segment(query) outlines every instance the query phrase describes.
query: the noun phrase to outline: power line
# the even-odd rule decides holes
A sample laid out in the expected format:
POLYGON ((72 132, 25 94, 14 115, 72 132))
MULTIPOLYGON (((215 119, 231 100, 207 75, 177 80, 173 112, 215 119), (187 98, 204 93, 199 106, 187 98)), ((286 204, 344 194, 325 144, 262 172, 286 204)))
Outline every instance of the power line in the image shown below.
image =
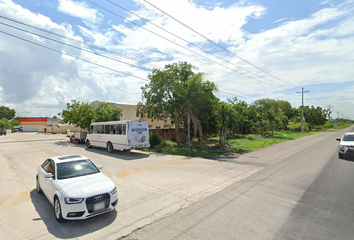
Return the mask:
POLYGON ((81 50, 88 53, 96 55, 104 58, 118 62, 129 65, 133 67, 139 68, 146 71, 150 71, 150 69, 148 69, 135 65, 119 60, 115 58, 109 57, 102 54, 93 52, 89 50, 78 47, 70 44, 64 43, 54 39, 38 34, 13 26, 10 25, 5 23, 0 22, 0 24, 16 29, 24 32, 28 33, 44 38, 61 44, 77 49, 81 50))
MULTIPOLYGON (((83 42, 77 39, 66 36, 50 31, 40 28, 22 22, 5 16, 0 15, 0 18, 4 18, 5 19, 34 29, 51 34, 65 39, 77 42, 81 44, 83 44, 83 42)), ((147 63, 144 61, 143 60, 132 57, 127 56, 123 54, 113 51, 105 49, 104 52, 108 52, 107 53, 119 55, 120 57, 124 58, 138 62, 140 62, 147 66, 149 66, 153 68, 161 69, 161 67, 156 65, 147 63)), ((92 44, 85 43, 85 45, 96 48, 98 48, 98 47, 92 44)))
POLYGON ((280 84, 273 81, 246 69, 239 66, 231 62, 226 60, 211 52, 202 48, 195 44, 175 34, 158 25, 143 17, 142 17, 135 13, 112 1, 111 0, 107 0, 107 1, 116 6, 124 10, 137 17, 154 26, 164 31, 181 40, 187 43, 188 44, 193 46, 204 52, 213 56, 221 60, 242 70, 256 76, 277 84, 280 84))
POLYGON ((304 91, 304 88, 302 88, 302 92, 298 92, 296 93, 301 93, 302 95, 302 118, 301 122, 302 124, 301 128, 301 132, 304 132, 304 93, 308 93, 310 91, 304 91))
MULTIPOLYGON (((55 42, 68 46, 84 51, 98 56, 106 58, 112 60, 124 63, 124 64, 128 64, 128 65, 143 69, 144 70, 149 71, 149 70, 142 68, 138 66, 134 65, 124 62, 121 61, 110 57, 105 56, 101 54, 95 53, 79 47, 73 46, 69 44, 64 43, 53 39, 51 38, 46 37, 42 35, 38 34, 13 26, 0 22, 0 24, 10 27, 11 27, 18 30, 35 35, 43 38, 48 39, 55 42)), ((239 95, 242 96, 245 98, 249 98, 243 95, 239 95)), ((242 92, 243 91, 237 90, 238 92, 242 92)))
POLYGON ((71 54, 65 53, 49 47, 45 46, 29 40, 22 38, 6 32, 0 30, 0 33, 2 33, 10 36, 21 40, 27 42, 41 47, 58 53, 69 56, 82 61, 98 66, 112 71, 126 75, 139 79, 143 81, 149 82, 148 80, 141 77, 136 76, 132 74, 120 71, 117 70, 109 67, 104 66, 100 64, 95 63, 79 57, 75 56, 71 54))
POLYGON ((261 81, 260 79, 257 79, 251 76, 246 75, 246 74, 235 69, 229 67, 223 64, 209 58, 199 53, 188 48, 169 39, 144 27, 144 26, 138 24, 128 19, 123 17, 116 13, 100 5, 91 1, 92 0, 87 0, 87 1, 96 6, 120 18, 128 22, 145 30, 165 40, 182 48, 209 61, 217 64, 226 68, 230 70, 238 73, 245 76, 256 80, 267 84, 276 87, 280 88, 282 90, 290 90, 288 89, 283 89, 280 87, 276 85, 271 84, 268 82, 261 81))
POLYGON ((244 62, 248 64, 266 74, 287 84, 293 86, 291 87, 296 87, 296 86, 275 76, 271 74, 259 67, 241 57, 233 53, 227 49, 218 44, 204 35, 200 33, 186 24, 169 14, 161 9, 155 5, 146 0, 142 0, 147 3, 151 6, 157 9, 161 12, 173 19, 179 23, 192 31, 205 39, 209 42, 220 48, 225 51, 244 62))

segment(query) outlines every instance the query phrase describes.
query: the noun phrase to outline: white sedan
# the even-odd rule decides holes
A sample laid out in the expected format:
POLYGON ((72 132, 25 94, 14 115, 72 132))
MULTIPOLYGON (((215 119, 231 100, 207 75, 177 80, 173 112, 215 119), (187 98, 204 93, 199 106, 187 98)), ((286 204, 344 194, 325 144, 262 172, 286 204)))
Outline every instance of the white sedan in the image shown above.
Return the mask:
POLYGON ((354 161, 354 132, 347 132, 349 133, 345 133, 342 138, 337 138, 337 141, 340 141, 340 143, 338 147, 338 157, 341 159, 351 160, 354 161))
POLYGON ((65 220, 75 220, 84 219, 115 210, 118 202, 118 197, 115 184, 106 176, 100 172, 101 166, 96 167, 88 158, 78 155, 70 155, 66 156, 59 156, 50 158, 44 161, 38 169, 36 177, 36 189, 38 193, 44 193, 50 202, 54 207, 55 218, 59 222, 65 220))

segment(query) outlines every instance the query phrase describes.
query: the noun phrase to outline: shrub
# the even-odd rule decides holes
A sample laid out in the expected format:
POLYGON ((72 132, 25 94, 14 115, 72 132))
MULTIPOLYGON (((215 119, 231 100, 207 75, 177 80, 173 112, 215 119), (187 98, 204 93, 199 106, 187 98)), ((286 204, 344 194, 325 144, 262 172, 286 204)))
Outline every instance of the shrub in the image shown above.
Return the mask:
MULTIPOLYGON (((289 122, 288 127, 289 130, 292 131, 301 131, 301 122, 296 122, 298 123, 293 122, 289 122)), ((305 121, 304 126, 304 131, 308 131, 309 130, 308 125, 305 121)))
POLYGON ((154 148, 161 143, 161 138, 158 134, 154 133, 151 133, 149 137, 150 141, 150 147, 153 148, 154 148))
POLYGON ((157 151, 155 152, 162 152, 164 151, 164 147, 165 148, 171 149, 177 147, 177 143, 176 143, 172 141, 167 140, 165 141, 164 141, 160 144, 156 146, 155 150, 157 151))

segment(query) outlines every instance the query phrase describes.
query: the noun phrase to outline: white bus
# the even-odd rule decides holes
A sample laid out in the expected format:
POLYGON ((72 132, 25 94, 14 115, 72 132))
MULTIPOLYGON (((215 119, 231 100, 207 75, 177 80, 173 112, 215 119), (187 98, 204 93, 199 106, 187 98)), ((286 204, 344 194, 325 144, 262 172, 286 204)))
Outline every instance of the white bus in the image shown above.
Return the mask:
POLYGON ((107 148, 108 152, 113 152, 114 149, 121 150, 126 150, 144 148, 150 148, 149 139, 149 130, 147 121, 129 120, 124 121, 99 122, 95 122, 90 125, 89 132, 86 137, 86 146, 89 148, 96 147, 100 147, 107 148))

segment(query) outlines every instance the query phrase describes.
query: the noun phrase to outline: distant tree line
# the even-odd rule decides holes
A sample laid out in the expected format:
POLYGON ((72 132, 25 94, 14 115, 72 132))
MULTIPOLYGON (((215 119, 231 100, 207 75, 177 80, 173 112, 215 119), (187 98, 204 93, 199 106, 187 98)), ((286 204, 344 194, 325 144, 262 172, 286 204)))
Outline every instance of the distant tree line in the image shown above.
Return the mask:
MULTIPOLYGON (((147 113, 149 118, 161 120, 170 118, 176 127, 176 140, 179 145, 180 141, 178 132, 180 126, 184 126, 184 129, 190 129, 187 136, 199 137, 200 145, 204 136, 213 136, 218 135, 220 138, 220 145, 225 148, 226 134, 247 134, 254 133, 259 134, 264 137, 273 136, 274 131, 285 130, 301 131, 301 108, 294 108, 288 101, 268 99, 261 99, 249 104, 236 98, 230 99, 225 102, 219 100, 213 93, 217 88, 215 84, 205 79, 203 74, 193 72, 193 66, 185 62, 176 63, 167 65, 163 70, 155 69, 148 76, 150 82, 142 87, 142 100, 138 105, 139 111, 147 113)), ((322 128, 326 126, 329 114, 328 110, 320 107, 306 106, 304 110, 305 114, 305 130, 311 130, 317 128, 322 128)))
POLYGON ((15 117, 16 113, 16 111, 6 106, 0 106, 0 129, 9 129, 13 126, 17 126, 21 124, 20 123, 18 119, 18 117, 15 117))
POLYGON ((91 123, 94 122, 115 121, 119 121, 122 115, 122 109, 117 106, 112 106, 106 102, 99 102, 97 108, 92 108, 88 103, 82 102, 76 100, 72 100, 71 103, 67 103, 67 107, 68 108, 57 114, 61 117, 60 122, 65 123, 72 124, 83 129, 89 129, 91 123))

